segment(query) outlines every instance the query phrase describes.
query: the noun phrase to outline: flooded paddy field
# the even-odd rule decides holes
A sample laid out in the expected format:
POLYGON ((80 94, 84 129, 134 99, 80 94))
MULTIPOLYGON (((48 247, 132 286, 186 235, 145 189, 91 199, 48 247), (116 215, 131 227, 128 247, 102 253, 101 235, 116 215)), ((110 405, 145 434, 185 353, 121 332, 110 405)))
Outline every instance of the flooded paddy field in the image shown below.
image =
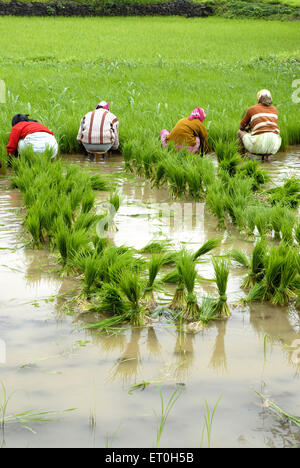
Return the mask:
MULTIPOLYGON (((185 333, 166 319, 155 320, 151 325, 141 328, 124 327, 109 335, 82 329, 84 316, 79 320, 72 313, 72 298, 78 291, 80 282, 76 279, 58 275, 55 257, 47 250, 33 250, 24 239, 21 195, 10 187, 9 177, 0 177, 0 273, 1 295, 0 299, 1 347, 0 377, 9 395, 13 393, 6 410, 7 416, 30 410, 52 412, 49 422, 11 420, 0 434, 0 443, 4 447, 198 447, 294 447, 300 444, 300 428, 279 416, 256 392, 268 397, 289 414, 300 416, 299 386, 300 382, 300 328, 299 313, 292 308, 272 306, 268 304, 235 305, 245 294, 241 287, 245 270, 232 264, 227 297, 233 314, 228 320, 211 323, 197 333, 185 333), (161 397, 166 405, 175 391, 178 399, 172 408, 163 431, 159 438, 161 397), (205 430, 202 437, 206 401, 211 412, 217 403, 210 441, 205 430)), ((217 236, 223 237, 222 245, 217 249, 218 255, 226 254, 233 246, 249 253, 254 246, 234 229, 224 232, 216 231, 216 219, 206 209, 203 203, 193 203, 188 200, 174 201, 166 189, 153 189, 148 181, 124 172, 124 163, 121 156, 112 156, 108 160, 93 161, 81 155, 66 155, 63 160, 106 174, 119 187, 122 203, 115 220, 116 228, 112 241, 117 245, 129 245, 139 250, 152 240, 166 239, 177 249, 184 245, 194 251, 207 240, 217 236), (181 215, 177 218, 159 215, 170 206, 181 215)), ((272 184, 280 184, 288 176, 300 173, 300 148, 294 147, 288 153, 276 155, 271 162, 263 164, 272 178, 272 184)), ((208 256, 207 261, 197 266, 199 274, 206 279, 213 278, 213 268, 208 256)), ((215 284, 209 281, 201 281, 196 290, 201 295, 215 292, 215 284)), ((101 192, 97 203, 100 207, 108 194, 101 192)))

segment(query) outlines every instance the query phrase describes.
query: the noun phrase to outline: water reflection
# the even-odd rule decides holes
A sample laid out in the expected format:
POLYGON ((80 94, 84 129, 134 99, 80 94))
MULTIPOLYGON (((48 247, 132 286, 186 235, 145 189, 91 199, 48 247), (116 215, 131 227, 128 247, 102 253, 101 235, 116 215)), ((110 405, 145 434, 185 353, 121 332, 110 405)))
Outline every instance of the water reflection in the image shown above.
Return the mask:
POLYGON ((110 372, 109 380, 114 380, 118 378, 125 384, 136 382, 136 380, 141 362, 141 357, 139 341, 141 337, 142 332, 142 328, 131 328, 131 334, 130 339, 123 354, 120 357, 110 372))
POLYGON ((228 321, 224 321, 216 322, 217 334, 214 346, 212 355, 211 357, 209 366, 216 371, 224 374, 227 370, 227 362, 225 346, 225 341, 226 329, 228 321))

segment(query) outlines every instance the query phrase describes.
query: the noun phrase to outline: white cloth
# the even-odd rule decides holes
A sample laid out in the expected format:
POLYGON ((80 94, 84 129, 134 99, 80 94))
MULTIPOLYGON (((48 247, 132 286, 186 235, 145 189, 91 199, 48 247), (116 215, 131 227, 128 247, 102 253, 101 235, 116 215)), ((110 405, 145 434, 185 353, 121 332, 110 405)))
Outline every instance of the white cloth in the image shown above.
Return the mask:
POLYGON ((244 146, 248 152, 254 154, 263 155, 267 155, 276 154, 280 148, 281 144, 281 137, 277 134, 271 132, 268 132, 257 135, 253 135, 249 133, 245 134, 242 139, 244 146))
POLYGON ((34 153, 43 153, 47 148, 52 149, 52 153, 51 158, 55 158, 58 153, 58 143, 53 135, 46 132, 36 132, 26 136, 25 139, 20 139, 18 146, 18 151, 20 152, 27 146, 32 146, 34 153))

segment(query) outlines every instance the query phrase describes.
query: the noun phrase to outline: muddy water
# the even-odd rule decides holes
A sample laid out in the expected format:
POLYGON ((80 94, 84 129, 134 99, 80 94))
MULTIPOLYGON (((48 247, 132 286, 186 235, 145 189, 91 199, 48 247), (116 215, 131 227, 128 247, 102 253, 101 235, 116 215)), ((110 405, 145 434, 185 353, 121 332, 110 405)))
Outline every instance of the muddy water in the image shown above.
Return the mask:
MULTIPOLYGON (((152 327, 137 329, 128 328, 114 336, 105 336, 82 330, 69 313, 69 301, 78 285, 75 281, 57 276, 55 260, 47 251, 34 251, 25 245, 22 229, 22 203, 16 191, 10 190, 8 178, 0 178, 0 344, 0 377, 10 393, 15 392, 8 405, 7 414, 29 410, 60 411, 76 407, 74 412, 54 416, 52 422, 31 424, 34 434, 18 424, 6 425, 0 444, 7 447, 154 447, 159 424, 160 390, 166 403, 176 389, 181 394, 171 412, 160 441, 160 447, 200 447, 204 421, 204 407, 206 400, 211 410, 221 396, 215 415, 212 432, 212 447, 293 447, 300 442, 300 430, 270 411, 254 391, 262 392, 289 413, 300 416, 299 379, 299 362, 300 326, 298 313, 292 309, 255 305, 247 309, 233 306, 244 293, 240 288, 244 270, 236 266, 231 269, 228 295, 233 315, 228 321, 213 324, 197 334, 185 334, 165 320, 155 322, 152 327), (131 386, 144 381, 151 383, 146 388, 129 391, 131 386)), ((125 244, 140 248, 153 239, 168 239, 176 248, 184 244, 193 251, 209 238, 216 236, 216 220, 205 211, 204 205, 185 202, 173 203, 167 190, 152 190, 149 183, 123 173, 124 163, 117 155, 106 161, 92 161, 77 155, 64 157, 68 161, 109 174, 121 193, 122 205, 116 217, 117 230, 112 237, 117 245, 125 244)), ((289 153, 278 155, 272 162, 265 165, 275 182, 300 171, 299 162, 300 150, 294 147, 289 153)), ((249 251, 253 246, 233 230, 225 233, 223 242, 217 253, 224 253, 233 246, 249 251)), ((214 275, 208 258, 198 266, 200 275, 208 279, 214 275)), ((199 295, 216 293, 213 283, 202 280, 198 287, 199 295)), ((99 210, 107 194, 100 193, 98 202, 99 210)), ((203 447, 207 446, 207 439, 204 435, 203 447)))

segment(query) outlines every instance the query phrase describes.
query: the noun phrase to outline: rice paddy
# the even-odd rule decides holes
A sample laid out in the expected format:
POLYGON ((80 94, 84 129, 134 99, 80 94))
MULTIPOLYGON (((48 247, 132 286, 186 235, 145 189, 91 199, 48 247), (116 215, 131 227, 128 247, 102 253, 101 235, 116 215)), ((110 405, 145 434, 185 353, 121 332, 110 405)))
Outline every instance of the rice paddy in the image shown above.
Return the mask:
MULTIPOLYGON (((78 122, 89 105, 94 106, 94 98, 111 98, 113 109, 121 120, 121 150, 124 163, 107 161, 93 162, 83 156, 62 156, 52 163, 47 152, 37 158, 31 151, 24 152, 20 158, 8 162, 4 149, 1 154, 3 181, 11 197, 19 197, 18 235, 3 236, 3 251, 17 258, 16 239, 22 242, 21 251, 43 263, 36 269, 61 284, 66 283, 73 292, 56 296, 54 308, 55 318, 74 328, 82 346, 92 357, 92 375, 96 372, 94 350, 101 346, 101 364, 109 375, 106 390, 113 388, 119 396, 118 382, 127 387, 141 381, 171 383, 164 398, 160 391, 161 423, 157 431, 155 446, 174 446, 168 435, 167 419, 175 417, 177 406, 182 418, 184 396, 177 401, 177 384, 193 385, 196 397, 199 381, 192 369, 195 360, 210 384, 218 386, 217 372, 228 373, 225 339, 226 328, 239 353, 232 353, 235 364, 231 379, 241 371, 238 361, 245 319, 252 344, 264 346, 261 331, 277 340, 273 365, 278 364, 290 388, 295 389, 290 374, 299 368, 294 345, 298 338, 300 284, 299 237, 299 169, 291 170, 277 183, 272 172, 275 164, 263 164, 240 156, 237 151, 236 132, 243 112, 252 102, 258 88, 267 82, 279 104, 282 123, 283 151, 300 142, 296 123, 299 107, 285 98, 287 85, 295 79, 298 69, 297 55, 290 38, 299 34, 293 24, 275 23, 281 30, 282 39, 276 57, 270 55, 279 45, 273 36, 266 55, 258 58, 259 42, 253 45, 253 58, 225 48, 222 59, 201 36, 208 58, 200 58, 179 51, 172 56, 172 41, 166 42, 165 54, 156 56, 154 46, 147 56, 137 49, 134 57, 134 36, 130 39, 121 61, 112 55, 96 60, 91 50, 84 58, 74 42, 68 54, 55 46, 57 38, 53 36, 53 56, 40 57, 41 45, 47 38, 37 33, 46 21, 33 19, 34 23, 31 54, 21 58, 16 48, 2 39, 8 53, 2 58, 3 76, 8 85, 7 102, 1 115, 3 123, 0 138, 3 146, 9 132, 9 115, 23 109, 50 127, 58 137, 62 154, 78 151, 76 140, 78 122), (193 107, 195 96, 208 111, 209 140, 214 153, 200 157, 172 148, 160 149, 159 129, 170 126, 193 107), (152 212, 155 197, 170 205, 200 207, 203 218, 197 228, 197 216, 190 215, 195 242, 185 239, 184 224, 167 229, 164 218, 152 212), (145 345, 153 361, 148 371, 140 351, 145 345), (208 364, 203 366, 198 357, 200 344, 204 349, 208 364), (151 235, 138 231, 139 224, 150 227, 151 235), (273 325, 277 322, 276 331, 269 329, 264 310, 273 325), (279 338, 283 328, 288 331, 282 345, 279 338), (95 82, 95 89, 87 85, 92 75, 95 82), (173 343, 174 352, 161 349, 173 343), (205 219, 209 221, 210 231, 205 233, 205 219), (213 83, 210 77, 220 70, 213 83), (84 99, 79 89, 87 89, 84 99), (183 87, 186 91, 181 106, 183 87), (143 213, 140 217, 138 201, 143 213), (227 86, 230 92, 222 93, 227 86)), ((217 394, 200 394, 207 410, 204 420, 208 446, 214 445, 211 440, 211 420, 226 419, 226 404, 233 404, 227 394, 224 410, 217 394)), ((148 33, 172 27, 177 29, 179 38, 186 24, 179 17, 169 21, 143 18, 141 22, 148 33)), ((95 21, 74 19, 74 25, 90 24, 89 34, 101 39, 119 19, 103 20, 103 30, 97 35, 95 21)), ((217 24, 238 40, 240 32, 229 22, 214 18, 205 23, 206 32, 214 31, 217 24)), ((199 428, 199 440, 187 430, 184 446, 201 444, 201 432, 199 428)), ((17 21, 25 30, 31 20, 5 18, 7 30, 17 21)), ((124 435, 123 443, 129 446, 146 444, 141 432, 134 442, 124 435)), ((69 33, 69 21, 54 19, 52 28, 65 27, 65 39, 69 33)), ((234 426, 224 446, 239 445, 232 435, 243 430, 234 426)), ((245 351, 245 359, 259 361, 259 352, 245 351)), ((292 441, 283 426, 281 443, 289 445, 292 441)), ((117 408, 128 422, 125 412, 134 403, 123 402, 124 406, 117 408)), ((90 421, 99 420, 99 404, 92 415, 88 407, 90 421)), ((256 23, 238 22, 234 23, 250 30, 256 23)), ((196 30, 202 20, 192 20, 188 25, 196 30)), ((32 366, 30 374, 43 372, 42 366, 32 366)), ((144 428, 145 421, 136 413, 138 427, 144 428)), ((109 432, 115 433, 116 425, 105 430, 105 441, 109 432)), ((105 421, 118 420, 116 410, 105 421)), ((30 304, 39 311, 41 303, 34 301, 30 304)), ((141 394, 138 398, 140 412, 144 404, 141 394)), ((217 444, 222 445, 220 434, 216 429, 217 444)), ((25 416, 44 415, 37 410, 25 416)), ((258 376, 250 371, 249 382, 258 376)), ((59 373, 51 366, 45 372, 59 373)), ((98 426, 93 423, 93 434, 97 434, 98 426)), ((189 411, 194 412, 195 397, 189 411)), ((270 377, 277 390, 281 387, 270 377)), ((85 366, 86 357, 77 367, 85 366)), ((3 286, 3 303, 7 303, 3 286)), ((294 408, 285 414, 296 414, 294 408)), ((30 350, 37 354, 38 346, 30 350)), ((264 445, 259 437, 256 444, 264 445)), ((279 438, 273 434, 274 444, 279 438)))

